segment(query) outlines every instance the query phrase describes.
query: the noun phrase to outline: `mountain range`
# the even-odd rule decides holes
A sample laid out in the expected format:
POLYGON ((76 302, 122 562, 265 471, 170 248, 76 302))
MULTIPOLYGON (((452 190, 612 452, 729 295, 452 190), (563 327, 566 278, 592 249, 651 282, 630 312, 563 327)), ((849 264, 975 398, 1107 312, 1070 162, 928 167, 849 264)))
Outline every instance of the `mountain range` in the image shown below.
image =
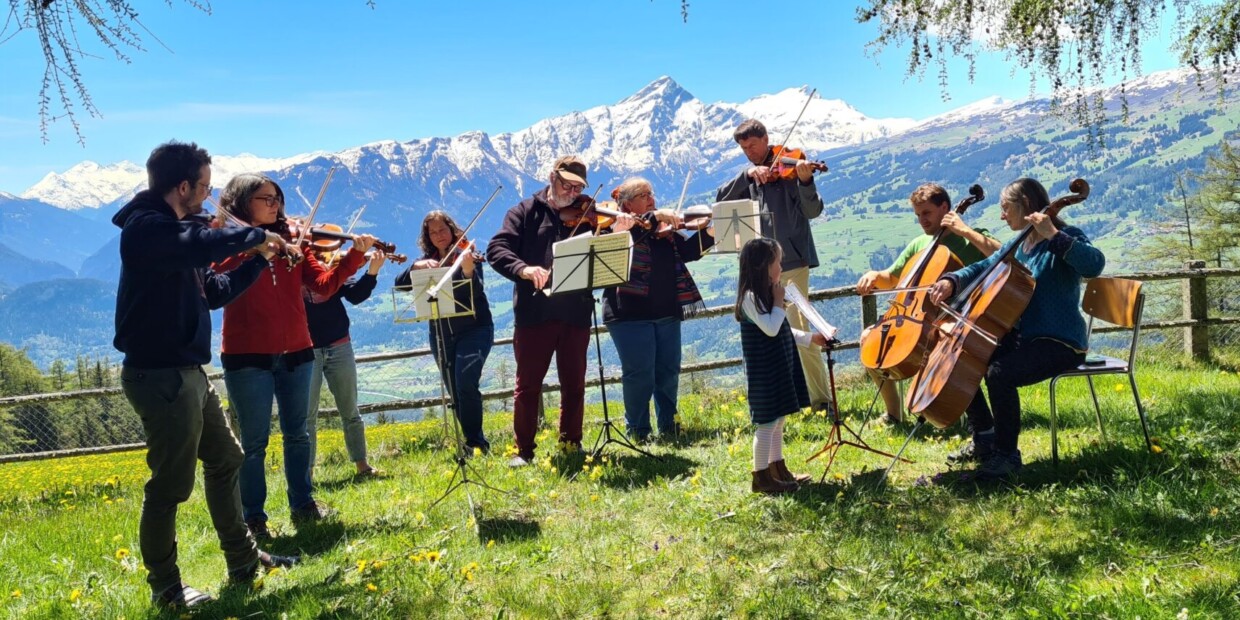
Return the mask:
MULTIPOLYGON (((1003 184, 1023 174, 1045 180, 1052 193, 1062 192, 1071 178, 1084 175, 1095 186, 1091 199, 1071 216, 1104 246, 1119 248, 1141 235, 1171 189, 1176 172, 1201 169, 1204 158, 1223 139, 1234 137, 1240 122, 1233 92, 1221 94, 1209 83, 1199 87, 1191 72, 1158 73, 1125 84, 1130 119, 1105 126, 1102 149, 1089 146, 1086 131, 1052 116, 1047 100, 1008 101, 992 97, 928 119, 872 119, 840 100, 812 99, 789 142, 831 165, 817 183, 829 210, 815 225, 823 279, 840 282, 889 258, 915 231, 905 203, 913 187, 929 179, 941 182, 956 194, 972 183, 982 183, 992 197, 967 215, 966 220, 996 223, 994 200, 1003 184)), ((431 209, 444 209, 465 223, 499 185, 504 189, 480 219, 473 237, 484 242, 496 229, 505 209, 545 184, 552 161, 561 154, 579 154, 589 165, 591 186, 602 183, 606 191, 630 175, 651 179, 663 207, 675 204, 688 176, 686 204, 710 201, 714 188, 743 169, 746 162, 730 136, 739 121, 752 117, 764 120, 775 143, 785 138, 811 90, 795 88, 738 103, 702 103, 669 77, 661 77, 620 102, 546 119, 513 133, 467 132, 457 136, 376 142, 336 152, 318 152, 271 160, 247 154, 213 156, 213 184, 219 187, 240 171, 266 171, 285 187, 291 215, 307 212, 330 167, 337 168, 316 221, 345 223, 359 207, 367 206, 356 231, 370 232, 412 254, 422 216, 431 209)), ((114 282, 119 270, 115 229, 107 219, 146 182, 140 164, 83 162, 61 173, 51 173, 18 196, 0 193, 0 293, 0 316, 9 304, 31 304, 20 288, 47 279, 70 276, 114 282)), ((96 342, 62 343, 109 354, 110 324, 100 325, 101 337, 96 342)), ((0 326, 0 337, 19 346, 39 334, 0 326)), ((1108 93, 1108 109, 1119 114, 1118 91, 1108 93)))

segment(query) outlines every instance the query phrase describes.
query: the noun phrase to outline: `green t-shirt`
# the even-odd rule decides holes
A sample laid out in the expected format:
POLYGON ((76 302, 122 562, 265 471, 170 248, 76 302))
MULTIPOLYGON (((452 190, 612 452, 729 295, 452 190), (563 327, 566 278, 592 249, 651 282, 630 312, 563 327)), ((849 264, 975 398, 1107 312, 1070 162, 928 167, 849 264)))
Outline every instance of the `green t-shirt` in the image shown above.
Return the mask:
MULTIPOLYGON (((955 254, 965 266, 975 263, 985 258, 984 254, 964 238, 947 231, 943 238, 942 244, 955 254)), ((935 237, 931 235, 924 234, 911 241, 889 267, 888 272, 893 276, 898 277, 908 261, 930 245, 935 237)), ((980 234, 989 238, 993 238, 986 229, 974 229, 980 234)))

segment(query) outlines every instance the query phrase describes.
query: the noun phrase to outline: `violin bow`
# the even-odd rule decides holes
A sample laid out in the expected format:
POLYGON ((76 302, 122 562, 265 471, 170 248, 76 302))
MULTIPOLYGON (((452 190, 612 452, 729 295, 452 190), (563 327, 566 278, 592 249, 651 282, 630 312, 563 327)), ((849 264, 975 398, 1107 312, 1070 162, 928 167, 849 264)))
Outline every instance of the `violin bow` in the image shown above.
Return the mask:
POLYGON ((437 266, 442 267, 463 240, 467 238, 468 233, 479 219, 482 214, 496 197, 503 188, 502 184, 497 186, 494 191, 481 207, 474 215, 466 227, 461 232, 460 236, 454 241, 437 266))
POLYGON ((779 148, 774 154, 772 161, 772 165, 777 164, 786 147, 808 106, 816 92, 816 88, 813 88, 809 94, 806 101, 790 129, 782 142, 780 143, 779 148))
POLYGON ((692 170, 688 170, 686 176, 684 183, 682 187, 682 191, 678 200, 675 212, 676 215, 680 215, 683 210, 683 205, 689 183, 692 176, 692 170))
MULTIPOLYGON (((356 224, 368 205, 364 205, 360 207, 351 220, 348 227, 344 232, 350 236, 356 224)), ((330 268, 333 264, 339 255, 338 251, 332 253, 328 260, 324 264, 324 268, 330 268)))
POLYGON ((328 172, 309 214, 304 222, 297 240, 297 245, 300 246, 308 236, 310 227, 312 224, 318 209, 319 208, 336 170, 336 166, 330 166, 328 172))
POLYGON ((222 214, 227 221, 236 225, 246 227, 250 227, 251 225, 244 222, 227 210, 222 208, 209 197, 204 200, 215 209, 216 214, 222 214))

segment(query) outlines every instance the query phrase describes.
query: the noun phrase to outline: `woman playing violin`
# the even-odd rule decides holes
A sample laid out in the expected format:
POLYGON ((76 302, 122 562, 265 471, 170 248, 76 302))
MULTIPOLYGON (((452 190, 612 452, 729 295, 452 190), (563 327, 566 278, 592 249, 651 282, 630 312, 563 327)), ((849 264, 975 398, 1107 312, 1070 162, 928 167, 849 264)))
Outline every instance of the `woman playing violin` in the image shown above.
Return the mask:
MULTIPOLYGON (((455 282, 470 281, 470 286, 453 286, 454 296, 463 307, 473 307, 474 315, 432 320, 429 325, 430 348, 450 391, 452 406, 459 421, 469 454, 476 448, 486 454, 490 447, 483 430, 483 403, 480 387, 481 374, 492 346, 494 329, 483 279, 482 258, 468 241, 460 240, 467 247, 455 249, 465 253, 457 273, 452 275, 455 282)), ((450 266, 457 255, 452 247, 461 237, 461 230, 452 217, 444 211, 436 210, 427 214, 422 223, 419 245, 424 255, 396 278, 395 286, 408 288, 411 284, 410 270, 450 266)))
MULTIPOLYGON (((356 278, 349 278, 333 295, 325 296, 314 292, 308 287, 303 287, 303 299, 314 349, 314 362, 309 393, 310 397, 307 421, 307 429, 310 441, 310 464, 314 467, 317 444, 317 421, 324 378, 333 397, 340 417, 348 458, 354 464, 357 477, 376 477, 382 473, 368 462, 364 423, 358 405, 358 394, 356 360, 349 330, 350 322, 344 301, 356 306, 369 299, 377 283, 377 274, 389 256, 376 245, 370 251, 366 272, 356 278)), ((332 252, 339 252, 342 240, 331 243, 314 242, 309 249, 320 262, 331 263, 332 252)))
MULTIPOLYGON (((639 441, 647 439, 651 432, 649 410, 653 395, 659 435, 663 438, 673 437, 677 430, 675 421, 681 358, 681 321, 704 308, 702 298, 685 264, 699 259, 714 243, 713 229, 707 228, 687 238, 674 231, 678 223, 675 215, 667 210, 656 210, 656 201, 651 184, 643 178, 630 178, 611 193, 623 211, 645 219, 650 228, 631 227, 634 243, 630 279, 626 284, 604 290, 603 317, 620 358, 623 370, 622 383, 628 436, 639 441)), ((630 228, 633 224, 619 222, 612 227, 617 231, 630 228)))
MULTIPOLYGON (((973 439, 948 459, 980 462, 976 475, 982 479, 1006 479, 1017 473, 1022 465, 1018 442, 1021 424, 1018 388, 1044 381, 1083 362, 1086 349, 1086 325, 1077 307, 1081 293, 1081 279, 1099 276, 1105 264, 1105 258, 1080 229, 1068 225, 1058 217, 1039 213, 1051 202, 1047 192, 1038 181, 1024 177, 1006 186, 1000 196, 1001 218, 1014 232, 1031 225, 1033 229, 1012 255, 1030 271, 1037 285, 1017 327, 1005 337, 991 359, 985 378, 990 406, 980 392, 966 409, 973 439)), ((942 277, 930 291, 930 300, 936 304, 961 291, 1002 256, 1019 237, 988 258, 942 277)))
MULTIPOLYGON (((365 261, 365 253, 375 241, 370 235, 360 235, 337 267, 329 271, 309 252, 300 262, 287 263, 279 261, 267 267, 256 282, 224 309, 221 359, 229 400, 237 415, 245 458, 240 473, 240 487, 244 516, 256 539, 271 538, 267 526, 265 464, 273 398, 278 402, 288 500, 294 521, 320 519, 330 513, 312 495, 311 468, 311 447, 307 427, 308 404, 314 353, 301 292, 303 286, 322 296, 331 296, 365 261)), ((256 174, 241 174, 231 180, 221 194, 219 209, 241 222, 291 238, 282 189, 270 178, 256 174)), ((244 259, 235 257, 221 261, 216 270, 228 270, 244 259)))

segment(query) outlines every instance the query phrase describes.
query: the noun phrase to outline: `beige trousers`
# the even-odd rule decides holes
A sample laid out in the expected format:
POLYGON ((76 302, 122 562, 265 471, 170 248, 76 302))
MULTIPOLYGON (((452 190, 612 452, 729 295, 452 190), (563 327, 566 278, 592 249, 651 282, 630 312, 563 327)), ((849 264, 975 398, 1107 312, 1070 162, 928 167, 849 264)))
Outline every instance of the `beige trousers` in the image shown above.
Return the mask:
MULTIPOLYGON (((813 345, 803 347, 797 347, 809 393, 811 404, 815 407, 827 403, 831 400, 827 369, 819 346, 813 345)), ((809 267, 804 267, 782 272, 781 283, 786 286, 791 281, 805 296, 809 296, 809 267)), ((792 327, 804 331, 812 330, 796 305, 789 304, 786 309, 789 322, 792 327)))

